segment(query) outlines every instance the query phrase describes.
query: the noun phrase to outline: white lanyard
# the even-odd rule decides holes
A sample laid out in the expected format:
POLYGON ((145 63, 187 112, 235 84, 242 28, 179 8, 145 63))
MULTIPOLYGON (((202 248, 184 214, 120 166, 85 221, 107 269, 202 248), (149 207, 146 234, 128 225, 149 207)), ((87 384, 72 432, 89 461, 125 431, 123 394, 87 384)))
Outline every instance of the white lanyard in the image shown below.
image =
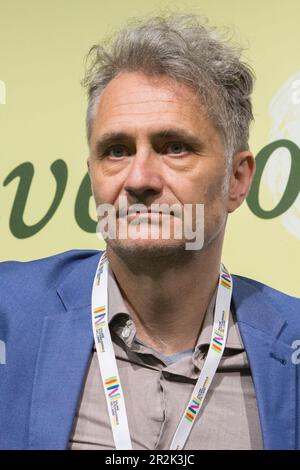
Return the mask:
MULTIPOLYGON (((94 337, 100 370, 103 385, 116 449, 119 450, 132 449, 124 398, 108 324, 108 299, 107 294, 108 272, 108 260, 104 251, 97 268, 92 291, 92 322, 94 337)), ((173 438, 170 449, 175 450, 183 449, 190 433, 196 417, 202 407, 204 399, 218 367, 225 347, 227 335, 232 291, 232 278, 223 265, 221 265, 218 289, 215 309, 213 330, 209 350, 205 362, 186 408, 173 438)))

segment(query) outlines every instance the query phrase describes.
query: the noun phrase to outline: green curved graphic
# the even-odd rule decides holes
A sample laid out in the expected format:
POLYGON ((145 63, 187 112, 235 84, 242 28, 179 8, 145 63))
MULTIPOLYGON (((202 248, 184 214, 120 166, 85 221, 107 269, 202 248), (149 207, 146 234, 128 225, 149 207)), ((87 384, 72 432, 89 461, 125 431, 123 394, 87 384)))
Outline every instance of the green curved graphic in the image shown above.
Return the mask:
POLYGON ((89 174, 87 172, 82 181, 77 194, 75 204, 75 210, 74 215, 77 223, 81 229, 89 233, 95 233, 97 224, 89 215, 89 203, 92 196, 91 186, 89 174))
POLYGON ((289 140, 281 139, 267 145, 256 155, 256 170, 250 191, 247 198, 247 202, 250 209, 256 216, 265 219, 272 219, 281 215, 291 207, 295 201, 300 191, 300 149, 295 143, 289 140), (259 190, 263 172, 266 165, 273 152, 277 149, 283 147, 289 150, 291 158, 291 167, 288 181, 283 196, 276 206, 271 210, 265 210, 260 206, 259 197, 259 190))
POLYGON ((5 186, 18 177, 20 179, 10 216, 9 224, 11 232, 16 238, 23 239, 31 237, 37 233, 50 221, 57 209, 61 201, 65 191, 68 175, 68 171, 66 163, 61 159, 54 161, 50 168, 56 182, 56 190, 54 198, 50 207, 42 219, 34 225, 27 225, 24 221, 24 213, 30 189, 34 174, 34 167, 32 163, 28 162, 24 162, 13 170, 6 178, 3 184, 5 186))

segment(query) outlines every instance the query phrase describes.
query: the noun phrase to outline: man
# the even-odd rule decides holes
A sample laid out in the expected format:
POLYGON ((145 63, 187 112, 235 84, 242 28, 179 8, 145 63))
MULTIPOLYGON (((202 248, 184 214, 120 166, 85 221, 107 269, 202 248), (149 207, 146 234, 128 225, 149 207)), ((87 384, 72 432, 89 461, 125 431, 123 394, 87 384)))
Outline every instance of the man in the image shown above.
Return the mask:
POLYGON ((247 195, 254 173, 254 158, 248 147, 248 130, 252 115, 250 96, 253 82, 252 70, 241 62, 238 52, 216 36, 215 31, 192 16, 170 16, 130 24, 117 34, 109 46, 94 46, 94 58, 85 80, 89 94, 87 124, 90 153, 87 164, 100 223, 113 224, 113 216, 105 218, 100 210, 105 205, 115 209, 116 232, 110 227, 106 233, 107 253, 88 250, 75 250, 27 263, 7 262, 1 264, 1 319, 6 347, 7 364, 1 367, 0 446, 7 449, 259 449, 300 449, 299 417, 297 413, 300 385, 297 365, 292 359, 294 341, 300 338, 299 301, 250 279, 230 275, 220 263, 227 215, 239 207, 247 195), (190 231, 196 234, 203 228, 203 242, 199 249, 187 249, 188 235, 174 236, 185 220, 190 231), (204 223, 196 210, 189 220, 185 208, 204 206, 204 223), (136 229, 135 236, 120 237, 121 229, 136 229), (165 204, 164 208, 152 213, 152 204, 165 204), (124 213, 120 203, 125 200, 131 209, 124 213), (170 237, 162 237, 165 227, 170 229, 170 237), (133 204, 143 204, 142 214, 133 204), (165 207, 176 208, 168 213, 165 207))

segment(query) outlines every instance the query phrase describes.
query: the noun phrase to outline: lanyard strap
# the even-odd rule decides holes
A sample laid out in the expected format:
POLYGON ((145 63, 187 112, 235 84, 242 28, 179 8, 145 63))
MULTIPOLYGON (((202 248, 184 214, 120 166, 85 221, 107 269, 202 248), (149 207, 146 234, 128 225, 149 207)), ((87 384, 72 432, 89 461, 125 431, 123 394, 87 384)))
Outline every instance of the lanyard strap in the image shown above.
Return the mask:
POLYGON ((94 337, 102 381, 104 389, 112 431, 116 449, 121 450, 131 450, 132 448, 128 425, 125 403, 112 342, 108 325, 107 280, 108 274, 106 252, 104 252, 99 262, 94 281, 92 296, 92 320, 94 337))
MULTIPOLYGON (((124 398, 112 342, 108 324, 108 300, 107 295, 108 273, 108 259, 104 251, 99 262, 94 280, 92 294, 92 325, 100 372, 105 393, 106 401, 116 450, 132 449, 124 398)), ((232 277, 221 263, 219 282, 215 308, 213 329, 208 354, 190 399, 175 433, 170 448, 172 450, 179 450, 183 449, 198 414, 203 408, 203 402, 220 362, 225 346, 227 337, 232 290, 232 277)))

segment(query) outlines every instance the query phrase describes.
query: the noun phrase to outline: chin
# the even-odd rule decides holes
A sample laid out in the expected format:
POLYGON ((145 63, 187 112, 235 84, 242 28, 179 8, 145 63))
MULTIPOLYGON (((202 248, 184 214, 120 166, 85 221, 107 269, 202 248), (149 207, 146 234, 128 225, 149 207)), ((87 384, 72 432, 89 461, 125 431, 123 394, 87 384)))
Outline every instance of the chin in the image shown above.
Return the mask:
POLYGON ((180 257, 187 251, 185 248, 185 240, 147 240, 143 239, 129 240, 130 239, 124 240, 114 239, 112 240, 106 240, 107 246, 117 255, 124 259, 128 259, 139 258, 140 260, 145 262, 146 260, 150 262, 156 259, 180 257))

